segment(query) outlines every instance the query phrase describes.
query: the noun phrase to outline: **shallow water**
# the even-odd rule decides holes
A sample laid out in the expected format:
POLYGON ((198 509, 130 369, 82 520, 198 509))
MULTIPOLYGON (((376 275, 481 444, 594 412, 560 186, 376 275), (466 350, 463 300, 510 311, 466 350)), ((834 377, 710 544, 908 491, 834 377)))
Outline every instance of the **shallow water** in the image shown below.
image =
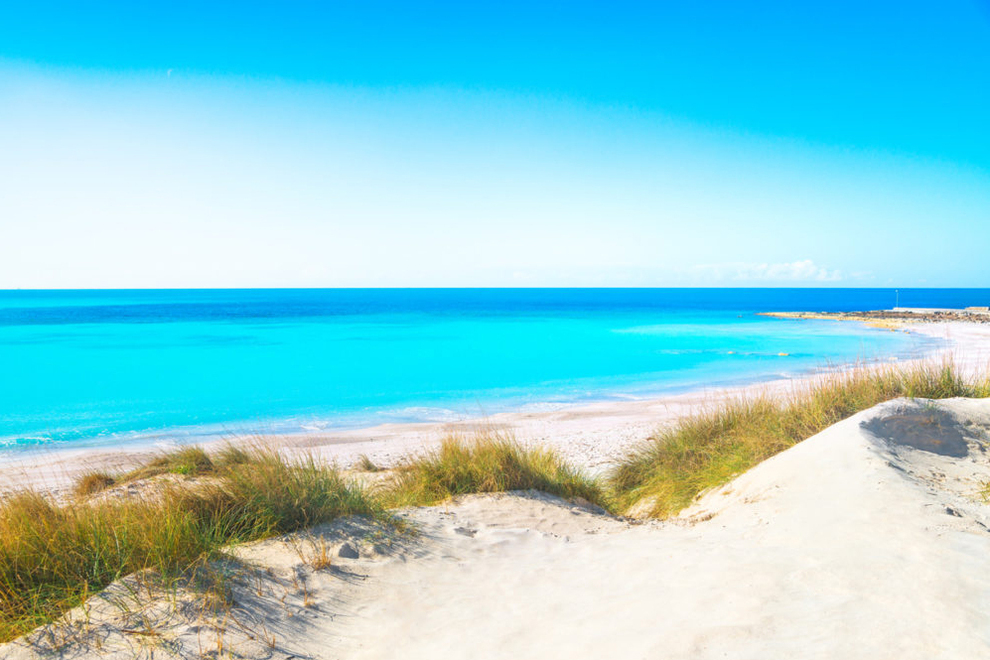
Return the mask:
MULTIPOLYGON (((623 289, 353 290, 0 291, 0 455, 32 447, 83 447, 160 439, 189 440, 226 433, 298 431, 361 426, 383 422, 444 420, 522 408, 544 408, 585 401, 637 397, 786 376, 819 367, 884 356, 913 356, 931 348, 931 340, 903 333, 867 329, 858 324, 773 319, 754 315, 757 311, 874 309, 893 306, 894 291, 834 289, 623 289)), ((959 306, 988 298, 986 290, 901 290, 901 305, 959 306)))

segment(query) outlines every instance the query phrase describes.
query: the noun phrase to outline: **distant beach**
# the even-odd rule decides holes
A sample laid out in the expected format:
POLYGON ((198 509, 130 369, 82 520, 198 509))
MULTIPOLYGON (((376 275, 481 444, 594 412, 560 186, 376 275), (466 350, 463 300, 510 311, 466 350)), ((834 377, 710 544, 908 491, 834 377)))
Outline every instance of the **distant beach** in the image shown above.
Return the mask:
MULTIPOLYGON (((487 415, 467 415, 458 419, 433 422, 388 423, 328 432, 230 434, 199 443, 207 447, 241 442, 272 445, 289 454, 305 452, 348 468, 366 456, 379 466, 390 467, 410 455, 434 448, 443 436, 452 433, 470 434, 480 429, 497 428, 508 432, 525 445, 552 447, 569 461, 595 474, 603 473, 632 448, 658 430, 720 401, 755 395, 783 397, 814 381, 821 370, 839 371, 871 364, 907 364, 913 361, 953 360, 965 373, 990 366, 990 325, 956 321, 945 323, 918 323, 901 330, 925 339, 927 350, 904 359, 893 356, 879 357, 871 361, 856 361, 734 385, 703 386, 659 397, 603 401, 544 410, 503 412, 487 415)), ((65 449, 55 452, 34 452, 22 458, 7 459, 3 467, 8 488, 31 486, 57 493, 65 489, 80 474, 92 470, 122 471, 142 463, 175 444, 149 445, 137 443, 112 449, 94 448, 65 449)), ((797 318, 786 322, 799 326, 809 322, 797 318)))
MULTIPOLYGON (((760 312, 811 308, 838 311, 875 308, 894 299, 891 291, 832 289, 339 289, 327 290, 0 291, 0 360, 6 367, 0 383, 0 462, 26 450, 120 449, 212 441, 229 435, 333 433, 385 424, 450 422, 509 412, 531 413, 605 402, 646 401, 673 394, 788 378, 825 366, 889 357, 910 358, 936 350, 941 340, 917 333, 884 333, 855 324, 816 322, 794 324, 756 315, 760 312)), ((989 297, 971 290, 937 290, 913 294, 923 304, 962 304, 989 297)))

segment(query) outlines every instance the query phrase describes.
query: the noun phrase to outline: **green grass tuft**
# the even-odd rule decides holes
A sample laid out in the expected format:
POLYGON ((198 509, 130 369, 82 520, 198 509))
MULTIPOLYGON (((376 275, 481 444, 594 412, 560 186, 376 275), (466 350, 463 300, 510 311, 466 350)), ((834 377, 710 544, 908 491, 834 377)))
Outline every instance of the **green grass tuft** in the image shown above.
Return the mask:
POLYGON ((208 454, 201 447, 189 446, 162 455, 146 464, 127 473, 121 477, 121 481, 133 481, 141 479, 145 479, 163 474, 176 474, 188 476, 198 476, 215 473, 216 466, 208 454))
POLYGON ((415 459, 397 468, 396 480, 383 496, 389 506, 406 506, 429 505, 460 495, 472 493, 489 493, 533 489, 570 499, 579 497, 602 506, 606 500, 598 483, 565 463, 555 452, 545 449, 526 449, 510 438, 493 432, 480 435, 470 441, 456 437, 445 438, 437 451, 415 459))

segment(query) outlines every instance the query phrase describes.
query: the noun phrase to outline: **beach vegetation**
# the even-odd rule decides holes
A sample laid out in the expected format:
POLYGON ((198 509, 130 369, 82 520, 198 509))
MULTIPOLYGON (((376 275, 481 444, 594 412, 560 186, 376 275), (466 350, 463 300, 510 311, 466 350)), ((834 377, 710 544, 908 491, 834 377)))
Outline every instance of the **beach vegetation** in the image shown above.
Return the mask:
MULTIPOLYGON (((227 545, 299 530, 343 516, 360 515, 388 519, 381 506, 361 488, 344 480, 337 470, 308 458, 291 463, 276 453, 256 451, 240 462, 215 473, 218 478, 192 486, 163 481, 154 497, 76 500, 60 503, 37 492, 23 491, 0 500, 0 641, 6 641, 48 622, 119 578, 141 571, 150 571, 163 577, 180 575, 216 555, 227 545)), ((203 461, 174 464, 203 467, 203 461)))
POLYGON ((166 453, 127 473, 120 480, 124 482, 145 479, 163 474, 175 474, 187 476, 197 476, 214 473, 216 466, 205 450, 197 446, 188 446, 166 453))
POLYGON ((358 459, 356 466, 359 471, 375 473, 383 469, 377 465, 365 454, 361 454, 358 459))
POLYGON ((207 453, 204 449, 198 446, 188 446, 165 452, 129 471, 114 475, 101 471, 87 473, 77 479, 74 490, 77 495, 91 495, 116 485, 149 479, 167 474, 195 477, 221 474, 229 468, 250 463, 267 452, 260 441, 245 448, 229 444, 212 454, 207 453))
POLYGON ((75 495, 84 497, 93 495, 113 486, 117 483, 117 479, 108 473, 103 471, 95 471, 85 473, 78 478, 75 484, 73 491, 75 495))
POLYGON ((782 397, 769 395, 732 399, 704 409, 673 426, 661 430, 622 459, 607 478, 612 508, 618 512, 662 518, 673 516, 692 503, 699 494, 723 484, 766 459, 850 416, 885 401, 900 397, 931 399, 990 396, 990 377, 965 377, 950 361, 942 363, 924 363, 904 369, 889 367, 860 368, 847 372, 822 374, 811 384, 782 397))
POLYGON ((597 505, 605 505, 605 492, 599 483, 565 462, 559 454, 549 449, 524 447, 508 435, 490 429, 470 438, 453 435, 444 438, 438 450, 415 457, 396 468, 394 482, 383 494, 386 505, 394 507, 403 506, 431 505, 459 495, 475 493, 491 493, 534 489, 567 499, 581 498, 597 505))

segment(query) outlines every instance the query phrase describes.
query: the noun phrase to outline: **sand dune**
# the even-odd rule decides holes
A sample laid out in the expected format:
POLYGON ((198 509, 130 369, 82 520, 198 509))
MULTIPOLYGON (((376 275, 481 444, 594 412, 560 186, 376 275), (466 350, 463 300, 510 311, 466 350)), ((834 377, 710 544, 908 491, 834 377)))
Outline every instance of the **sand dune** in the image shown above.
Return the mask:
POLYGON ((401 534, 361 521, 343 521, 314 531, 241 547, 228 569, 234 607, 230 614, 212 615, 190 592, 179 590, 162 599, 135 592, 135 579, 118 584, 71 615, 76 624, 53 626, 0 650, 2 658, 71 657, 198 657, 221 650, 250 658, 832 658, 990 658, 990 510, 979 493, 990 477, 990 401, 956 400, 930 403, 896 400, 859 414, 769 460, 697 502, 680 519, 664 523, 622 520, 536 493, 468 497, 452 504, 402 512, 419 533, 401 534), (332 554, 330 567, 313 568, 323 550, 332 554))

